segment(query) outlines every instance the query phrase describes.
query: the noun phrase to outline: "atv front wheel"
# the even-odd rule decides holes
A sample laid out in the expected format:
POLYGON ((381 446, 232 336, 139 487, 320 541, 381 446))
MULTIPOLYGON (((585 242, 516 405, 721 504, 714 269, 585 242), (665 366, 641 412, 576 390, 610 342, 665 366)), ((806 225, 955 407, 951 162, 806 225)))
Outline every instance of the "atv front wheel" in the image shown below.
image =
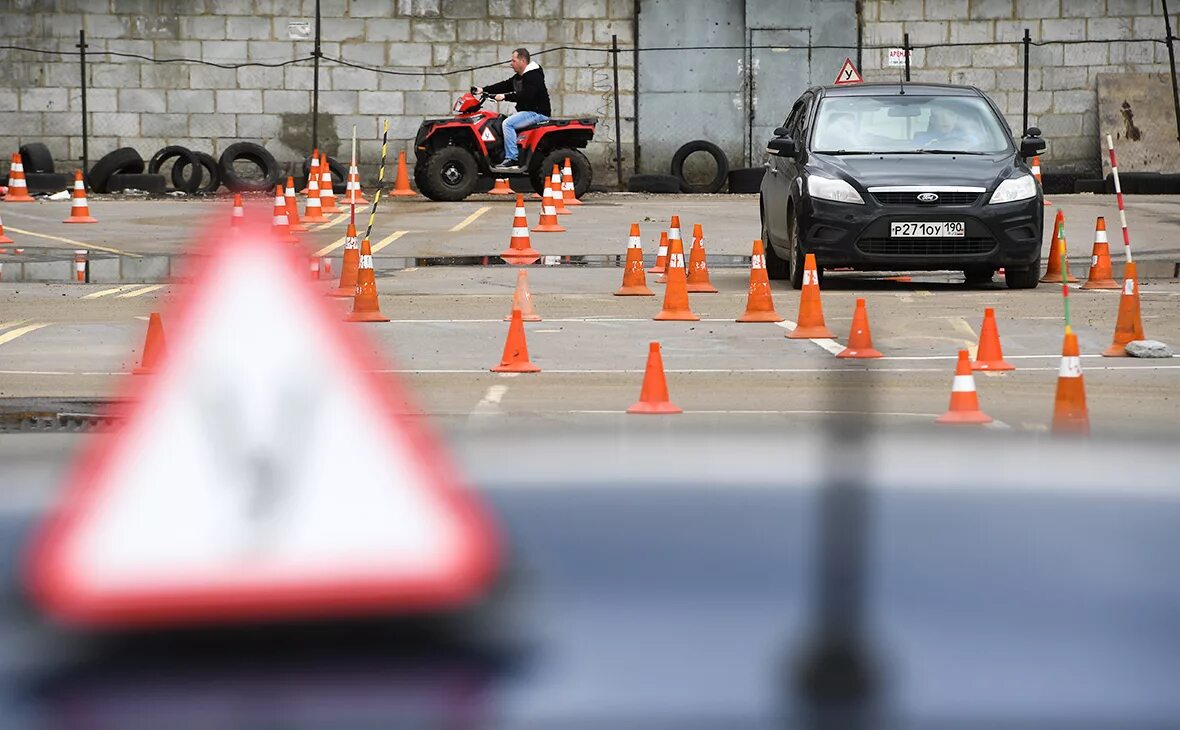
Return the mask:
POLYGON ((426 160, 419 175, 415 175, 421 193, 433 201, 460 201, 469 196, 475 189, 478 182, 479 174, 475 157, 465 147, 447 146, 431 154, 426 160))
POLYGON ((539 165, 534 166, 530 171, 530 181, 537 194, 543 194, 546 178, 551 174, 553 164, 558 165, 559 170, 563 170, 565 158, 569 157, 574 185, 575 197, 580 199, 589 190, 592 180, 592 166, 583 153, 576 149, 566 148, 556 148, 546 154, 539 165))

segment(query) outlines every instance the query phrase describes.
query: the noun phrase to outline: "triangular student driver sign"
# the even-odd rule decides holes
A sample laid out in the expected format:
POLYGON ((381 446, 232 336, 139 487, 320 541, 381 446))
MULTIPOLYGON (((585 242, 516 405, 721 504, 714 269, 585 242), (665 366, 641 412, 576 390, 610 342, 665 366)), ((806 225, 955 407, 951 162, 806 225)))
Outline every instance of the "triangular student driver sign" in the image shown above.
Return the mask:
POLYGON ((91 628, 123 628, 387 614, 450 609, 477 599, 494 579, 498 561, 496 538, 484 509, 447 468, 447 460, 415 419, 396 412, 404 400, 394 382, 377 376, 366 347, 305 277, 305 260, 262 227, 243 227, 216 234, 196 265, 187 297, 165 318, 170 346, 154 375, 134 376, 136 390, 122 428, 104 439, 92 440, 73 472, 62 502, 37 533, 25 569, 35 599, 60 622, 91 628))
POLYGON ((835 81, 835 85, 844 85, 862 83, 864 79, 859 73, 850 58, 846 58, 844 63, 835 81))

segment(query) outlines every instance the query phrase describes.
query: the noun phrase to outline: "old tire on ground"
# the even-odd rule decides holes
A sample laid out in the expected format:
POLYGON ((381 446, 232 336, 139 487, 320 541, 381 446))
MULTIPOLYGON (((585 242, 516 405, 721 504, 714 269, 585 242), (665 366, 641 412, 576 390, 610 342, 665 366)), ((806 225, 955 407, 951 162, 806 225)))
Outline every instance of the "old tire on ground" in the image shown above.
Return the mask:
POLYGON ((165 193, 165 179, 163 175, 152 173, 144 173, 140 174, 116 174, 109 177, 108 184, 108 191, 113 193, 132 189, 145 191, 150 194, 158 195, 165 193))
POLYGON ((713 143, 705 140, 695 140, 682 145, 673 156, 671 163, 671 174, 680 180, 680 188, 682 192, 698 194, 719 192, 727 182, 729 173, 729 164, 724 152, 720 147, 713 143), (706 152, 714 159, 717 170, 713 179, 706 184, 697 184, 691 183, 684 177, 684 164, 689 156, 699 152, 706 152))
MULTIPOLYGON (((337 195, 343 195, 346 191, 348 167, 329 156, 328 159, 329 168, 332 174, 333 193, 337 195)), ((311 157, 306 157, 303 163, 303 179, 305 183, 310 173, 311 161, 311 157)))
POLYGON ((629 192, 638 192, 668 194, 675 194, 680 192, 680 180, 674 176, 662 174, 637 174, 630 177, 626 187, 629 192))
POLYGON ((432 200, 449 202, 463 200, 473 192, 478 182, 479 172, 475 157, 466 147, 448 146, 438 150, 426 158, 421 175, 415 176, 419 185, 419 192, 432 200))
POLYGON ((25 172, 54 173, 54 163, 52 155, 46 145, 39 143, 30 143, 20 146, 19 152, 23 167, 25 172))
POLYGON ((178 167, 182 164, 195 166, 199 163, 196 154, 187 148, 179 145, 169 145, 157 151, 150 160, 147 167, 147 174, 159 174, 164 163, 175 158, 172 169, 172 181, 176 190, 191 194, 196 191, 200 183, 200 176, 197 175, 188 180, 175 174, 178 167))
POLYGON ((207 194, 212 194, 217 192, 221 185, 221 178, 217 160, 207 153, 201 152, 193 152, 199 164, 188 180, 185 176, 190 166, 185 160, 179 160, 174 165, 171 172, 171 179, 174 187, 179 190, 186 189, 194 178, 197 182, 196 193, 207 194))
POLYGON ((98 193, 108 193, 108 179, 115 174, 138 174, 144 172, 145 163, 138 151, 130 147, 125 147, 117 149, 103 157, 93 165, 89 172, 87 181, 90 189, 98 193))
POLYGON ((555 148, 546 154, 539 165, 534 166, 528 175, 534 191, 538 194, 543 194, 545 179, 551 175, 553 165, 557 164, 560 171, 564 168, 564 160, 569 157, 574 185, 575 197, 580 199, 589 189, 592 183, 592 166, 588 159, 579 150, 570 148, 555 148))
POLYGON ((272 190, 285 179, 283 172, 271 153, 261 146, 250 142, 238 142, 227 147, 220 156, 218 166, 222 182, 231 192, 259 192, 272 190), (262 177, 252 178, 245 178, 237 174, 233 164, 241 159, 254 164, 262 173, 262 177))
POLYGON ((26 184, 29 193, 55 193, 72 188, 73 177, 62 173, 26 173, 26 184))
POLYGON ((728 189, 730 193, 760 193, 762 179, 765 173, 765 167, 756 168, 739 168, 731 170, 728 177, 728 189))

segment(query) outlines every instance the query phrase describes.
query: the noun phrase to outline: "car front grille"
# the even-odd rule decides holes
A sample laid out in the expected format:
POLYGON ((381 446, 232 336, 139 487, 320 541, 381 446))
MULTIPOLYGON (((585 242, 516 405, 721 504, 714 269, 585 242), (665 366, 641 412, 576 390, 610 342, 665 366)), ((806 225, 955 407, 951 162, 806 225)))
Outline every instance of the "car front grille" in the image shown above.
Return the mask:
POLYGON ((866 255, 945 257, 989 254, 996 248, 996 240, 990 237, 936 238, 906 238, 864 237, 857 242, 857 248, 866 255))
POLYGON ((877 192, 872 194, 880 205, 901 205, 930 207, 941 206, 970 206, 975 204, 982 195, 976 192, 950 192, 930 191, 939 196, 937 201, 929 202, 918 201, 917 197, 921 192, 877 192))

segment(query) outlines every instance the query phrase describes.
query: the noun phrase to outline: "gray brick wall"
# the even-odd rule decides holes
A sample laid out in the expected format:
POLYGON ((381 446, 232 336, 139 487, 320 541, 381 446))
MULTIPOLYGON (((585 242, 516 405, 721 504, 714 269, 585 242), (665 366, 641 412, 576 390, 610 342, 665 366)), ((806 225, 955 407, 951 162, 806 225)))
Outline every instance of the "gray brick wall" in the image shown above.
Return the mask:
MULTIPOLYGON (((74 0, 68 1, 0 0, 0 42, 73 53, 79 29, 85 28, 89 47, 90 163, 119 146, 133 145, 147 158, 164 144, 182 144, 216 155, 229 144, 242 139, 263 143, 281 162, 294 164, 310 151, 312 69, 310 63, 276 68, 258 66, 229 69, 186 63, 153 64, 134 59, 99 55, 108 50, 160 58, 190 58, 230 65, 248 62, 274 63, 309 57, 313 43, 288 39, 289 21, 313 21, 313 0, 74 0)), ((397 76, 325 62, 321 65, 319 139, 330 155, 347 159, 353 124, 361 137, 362 173, 374 179, 379 152, 378 118, 389 117, 392 154, 404 148, 413 160, 412 139, 423 118, 448 116, 454 97, 472 84, 484 85, 510 76, 509 66, 445 76, 425 76, 420 71, 441 72, 506 60, 518 44, 535 51, 567 45, 607 49, 614 32, 623 44, 632 43, 634 0, 322 0, 323 52, 358 64, 409 73, 397 76)), ((78 57, 0 51, 0 155, 6 157, 26 140, 46 142, 63 170, 75 165, 82 154, 78 57)), ((599 132, 587 152, 594 164, 598 182, 614 182, 614 112, 609 53, 556 51, 535 58, 546 70, 555 115, 599 116, 599 132)), ((620 54, 625 174, 629 174, 633 109, 632 54, 620 54)))
MULTIPOLYGON (((864 45, 901 45, 902 34, 908 32, 912 44, 997 42, 989 46, 916 49, 912 57, 912 80, 973 84, 988 94, 1005 114, 1014 131, 1020 132, 1023 82, 1023 52, 1019 43, 1027 27, 1034 41, 1086 41, 1078 44, 1033 46, 1030 53, 1029 124, 1040 127, 1051 144, 1041 163, 1044 172, 1101 175, 1104 155, 1098 123, 1097 74, 1106 73, 1168 72, 1166 45, 1128 41, 1165 37, 1161 0, 863 0, 864 45)), ((895 78, 899 70, 886 68, 882 51, 865 49, 862 70, 868 80, 895 78)))

